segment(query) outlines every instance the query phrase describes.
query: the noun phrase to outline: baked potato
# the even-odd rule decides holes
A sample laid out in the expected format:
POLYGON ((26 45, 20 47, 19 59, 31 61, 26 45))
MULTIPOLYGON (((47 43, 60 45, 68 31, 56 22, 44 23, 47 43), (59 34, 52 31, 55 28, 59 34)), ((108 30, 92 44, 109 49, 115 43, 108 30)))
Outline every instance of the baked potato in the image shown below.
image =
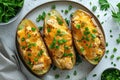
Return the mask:
POLYGON ((71 28, 74 41, 75 46, 79 54, 83 56, 87 61, 94 65, 98 64, 98 63, 104 54, 105 52, 105 41, 104 32, 102 32, 102 28, 101 30, 100 26, 96 25, 96 23, 92 16, 86 12, 82 10, 78 9, 80 10, 77 10, 74 12, 72 17, 71 18, 71 24, 72 28, 71 28))
POLYGON ((62 70, 66 69, 67 70, 72 69, 75 64, 76 60, 75 52, 73 47, 72 38, 71 32, 68 27, 65 21, 62 17, 59 12, 55 10, 51 10, 46 16, 44 22, 44 26, 43 30, 44 36, 44 40, 47 46, 51 57, 53 61, 54 65, 60 69, 64 69, 62 70))
POLYGON ((44 43, 41 35, 39 31, 37 26, 30 20, 28 19, 24 19, 19 25, 17 29, 17 34, 16 32, 17 36, 16 34, 17 38, 17 48, 20 55, 20 56, 27 67, 30 71, 33 71, 31 72, 38 76, 42 76, 44 74, 48 72, 51 66, 51 60, 48 54, 48 52, 44 43))

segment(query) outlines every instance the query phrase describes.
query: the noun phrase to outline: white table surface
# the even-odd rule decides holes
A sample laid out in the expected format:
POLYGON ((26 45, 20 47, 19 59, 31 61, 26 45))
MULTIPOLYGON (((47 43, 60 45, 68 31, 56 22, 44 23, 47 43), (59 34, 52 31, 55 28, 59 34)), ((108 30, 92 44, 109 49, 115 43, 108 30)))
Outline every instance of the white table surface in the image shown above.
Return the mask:
MULTIPOLYGON (((105 32, 106 40, 107 41, 109 45, 109 46, 105 49, 110 51, 108 55, 107 54, 108 58, 105 58, 105 55, 100 62, 87 77, 87 80, 99 80, 101 74, 103 70, 109 67, 114 67, 112 64, 111 66, 111 62, 114 62, 116 65, 116 67, 120 69, 120 61, 117 61, 116 58, 119 54, 120 57, 120 43, 118 46, 116 43, 116 37, 117 39, 119 35, 117 34, 120 34, 120 30, 119 26, 115 23, 111 15, 111 10, 113 10, 112 7, 106 11, 100 11, 100 7, 98 3, 98 0, 73 0, 76 1, 82 4, 92 11, 92 6, 97 6, 97 8, 96 12, 93 13, 96 15, 100 15, 100 17, 98 18, 100 22, 103 22, 104 20, 104 24, 102 24, 103 28, 105 32), (114 46, 115 47, 117 48, 117 52, 115 53, 113 53, 113 50, 114 46), (110 58, 110 57, 113 54, 116 56, 115 57, 112 61, 110 58), (93 77, 93 74, 97 74, 97 76, 95 77, 93 77), (113 35, 113 38, 110 38, 110 35, 113 35), (112 31, 112 33, 109 32, 110 28, 112 31), (91 1, 92 5, 90 7, 90 3, 91 1), (104 14, 107 13, 107 14, 105 17, 104 14)), ((24 5, 23 10, 19 18, 15 21, 9 24, 4 26, 0 26, 0 39, 1 37, 10 49, 14 50, 15 46, 14 39, 15 41, 15 31, 17 26, 20 21, 25 15, 27 13, 32 9, 38 5, 39 5, 48 1, 53 1, 51 0, 25 0, 25 1, 24 5)), ((119 1, 120 3, 120 0, 108 0, 113 6, 113 8, 114 6, 116 11, 117 9, 116 5, 119 1)), ((33 80, 32 78, 31 80, 33 80)))

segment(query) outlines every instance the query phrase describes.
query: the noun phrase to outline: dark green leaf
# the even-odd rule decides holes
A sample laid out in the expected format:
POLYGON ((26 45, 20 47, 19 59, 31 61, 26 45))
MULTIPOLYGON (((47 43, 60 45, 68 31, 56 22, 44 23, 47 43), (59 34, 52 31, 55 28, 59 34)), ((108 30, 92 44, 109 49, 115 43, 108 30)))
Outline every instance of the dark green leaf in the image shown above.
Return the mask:
POLYGON ((101 10, 105 10, 106 11, 110 6, 110 5, 107 0, 99 0, 100 8, 101 10))

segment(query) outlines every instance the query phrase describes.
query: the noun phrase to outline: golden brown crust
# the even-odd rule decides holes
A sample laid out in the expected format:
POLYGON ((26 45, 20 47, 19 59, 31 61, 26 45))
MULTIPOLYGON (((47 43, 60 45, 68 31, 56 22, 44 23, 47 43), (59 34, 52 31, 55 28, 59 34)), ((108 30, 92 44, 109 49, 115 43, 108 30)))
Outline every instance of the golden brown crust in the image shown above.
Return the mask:
POLYGON ((62 69, 72 69, 75 64, 76 59, 75 52, 73 47, 72 38, 71 31, 69 30, 65 21, 59 13, 55 10, 51 10, 49 13, 51 14, 49 15, 47 15, 44 22, 44 39, 49 51, 54 64, 59 68, 62 69))
POLYGON ((84 11, 80 10, 78 10, 74 12, 72 17, 71 19, 72 33, 74 41, 75 47, 76 45, 77 51, 78 51, 80 55, 84 56, 84 58, 92 64, 94 65, 98 64, 98 63, 104 54, 105 52, 105 41, 104 36, 101 30, 96 24, 94 20, 91 15, 90 15, 84 11))

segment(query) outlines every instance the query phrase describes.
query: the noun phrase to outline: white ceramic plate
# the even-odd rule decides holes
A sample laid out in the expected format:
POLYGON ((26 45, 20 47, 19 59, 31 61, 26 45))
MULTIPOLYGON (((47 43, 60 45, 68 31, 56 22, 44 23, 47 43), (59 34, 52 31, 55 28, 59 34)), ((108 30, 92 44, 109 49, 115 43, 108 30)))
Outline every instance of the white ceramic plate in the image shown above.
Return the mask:
MULTIPOLYGON (((48 2, 44 4, 38 6, 34 9, 29 12, 24 18, 27 18, 31 20, 38 26, 43 26, 43 21, 37 22, 36 23, 36 19, 40 13, 41 15, 44 10, 47 14, 51 9, 51 6, 54 5, 56 5, 56 10, 60 12, 60 14, 64 17, 62 18, 66 18, 70 20, 70 14, 76 10, 79 9, 81 9, 87 12, 91 15, 92 15, 97 24, 101 29, 102 30, 103 30, 99 22, 96 17, 91 13, 93 12, 90 12, 87 8, 80 4, 73 1, 64 1, 60 0, 62 1, 56 1, 48 2), (68 9, 69 4, 70 5, 73 7, 71 11, 66 15, 60 11, 63 10, 68 9)), ((80 80, 84 78, 86 76, 92 71, 95 66, 94 66, 90 64, 86 61, 83 59, 82 58, 82 63, 78 64, 80 65, 75 65, 75 67, 71 70, 61 70, 59 69, 53 70, 53 66, 48 73, 44 76, 41 78, 44 80, 80 80), (55 79, 55 75, 58 74, 59 74, 59 78, 57 79, 55 79), (71 77, 68 79, 65 78, 69 75, 71 77), (77 74, 75 76, 74 73, 76 70, 77 74)))

